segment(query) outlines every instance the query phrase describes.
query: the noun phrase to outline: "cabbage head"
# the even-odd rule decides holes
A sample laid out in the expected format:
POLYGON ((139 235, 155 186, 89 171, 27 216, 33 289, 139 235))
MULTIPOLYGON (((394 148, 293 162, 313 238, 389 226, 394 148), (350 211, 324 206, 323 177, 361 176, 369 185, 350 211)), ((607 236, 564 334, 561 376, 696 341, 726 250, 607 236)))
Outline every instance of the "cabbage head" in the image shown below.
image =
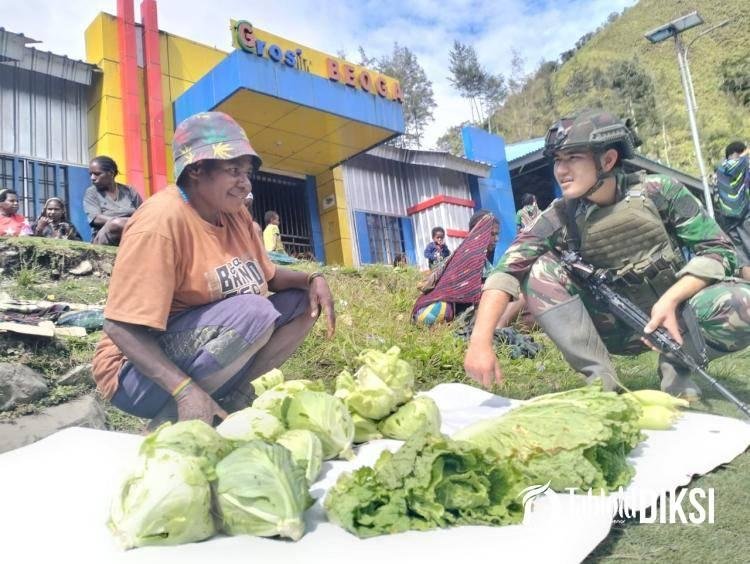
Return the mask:
POLYGON ((183 455, 167 449, 155 451, 150 457, 140 457, 136 469, 126 478, 111 505, 110 517, 107 524, 121 546, 126 549, 136 547, 155 545, 174 545, 204 540, 216 533, 211 511, 211 489, 197 458, 183 455))
POLYGON ((289 429, 304 429, 309 430, 316 434, 321 441, 323 449, 323 456, 325 460, 338 457, 349 459, 354 456, 351 448, 354 435, 354 425, 350 414, 347 408, 341 400, 325 392, 303 391, 295 395, 289 402, 286 414, 286 422, 289 429))
POLYGON ((249 441, 235 450, 217 465, 216 501, 219 511, 223 530, 230 535, 245 534, 264 537, 281 536, 297 541, 304 535, 305 529, 303 513, 313 503, 303 471, 293 460, 289 450, 278 444, 269 444, 262 441, 249 441))
POLYGON ((284 376, 281 370, 277 368, 275 368, 257 378, 251 382, 256 396, 260 396, 266 391, 284 382, 284 376))
POLYGON ((322 383, 304 379, 290 380, 281 383, 266 391, 254 400, 252 407, 263 410, 273 415, 283 422, 285 418, 285 407, 284 402, 300 391, 306 390, 319 391, 324 391, 324 387, 322 383))
POLYGON ((217 426, 216 431, 223 437, 232 441, 248 441, 256 439, 261 439, 272 442, 284 431, 284 426, 276 417, 264 411, 251 407, 249 407, 231 414, 219 425, 217 426))
POLYGON ((371 369, 363 365, 355 374, 356 382, 355 389, 347 394, 344 401, 351 412, 356 413, 366 418, 378 420, 384 418, 396 409, 400 395, 391 388, 371 369))
POLYGON ((276 442, 289 450, 295 463, 302 468, 305 473, 308 484, 315 482, 320 472, 322 464, 322 445, 320 439, 312 431, 300 429, 296 429, 287 431, 277 438, 276 442))
POLYGON ((402 406, 393 414, 379 423, 378 427, 381 433, 387 438, 405 440, 421 430, 429 434, 440 434, 441 419, 438 407, 432 399, 426 396, 421 396, 408 402, 402 406))
POLYGON ((174 424, 168 423, 163 424, 145 438, 140 448, 140 454, 145 457, 152 457, 165 449, 189 456, 193 456, 198 459, 208 480, 215 479, 214 469, 217 463, 232 450, 233 446, 231 442, 222 437, 213 427, 200 420, 180 421, 174 424))
POLYGON ((414 377, 413 369, 408 362, 399 358, 400 348, 395 346, 384 353, 375 349, 363 350, 358 357, 359 362, 370 369, 393 390, 396 395, 397 405, 401 405, 413 397, 414 377))
POLYGON ((382 433, 378 430, 378 426, 377 422, 363 417, 356 413, 352 413, 352 419, 354 423, 354 443, 357 444, 379 439, 383 438, 382 433))

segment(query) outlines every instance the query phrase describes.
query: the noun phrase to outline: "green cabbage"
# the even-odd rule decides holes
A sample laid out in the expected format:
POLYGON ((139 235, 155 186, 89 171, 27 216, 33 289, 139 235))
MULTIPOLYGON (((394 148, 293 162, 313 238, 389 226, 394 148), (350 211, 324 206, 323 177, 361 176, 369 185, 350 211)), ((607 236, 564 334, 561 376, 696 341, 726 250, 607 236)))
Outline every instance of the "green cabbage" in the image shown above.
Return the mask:
POLYGON ((281 370, 277 368, 275 368, 257 378, 251 382, 256 396, 260 396, 268 390, 284 382, 284 376, 281 370))
POLYGON ((264 411, 251 407, 249 407, 231 414, 219 425, 217 426, 216 430, 223 438, 235 441, 248 441, 256 439, 261 439, 272 442, 284 431, 284 426, 276 417, 264 411))
POLYGON ((211 512, 211 490, 198 458, 182 455, 167 449, 152 451, 149 457, 141 457, 136 468, 123 483, 119 493, 112 502, 108 525, 119 543, 125 548, 155 545, 173 545, 203 540, 213 535, 215 528, 211 512))
POLYGON ((286 421, 288 429, 305 429, 314 432, 321 441, 323 449, 323 456, 325 460, 338 457, 349 459, 353 457, 351 448, 354 435, 354 427, 351 416, 343 402, 339 399, 324 392, 302 391, 290 399, 286 414, 286 421))
POLYGON ((374 349, 365 350, 359 354, 358 359, 363 365, 369 368, 393 390, 396 395, 396 401, 399 406, 413 397, 414 377, 413 369, 409 363, 399 358, 400 348, 395 346, 384 353, 374 349))
POLYGON ((393 414, 379 423, 377 427, 386 438, 405 440, 422 429, 429 434, 440 434, 441 417, 437 406, 433 400, 426 396, 421 396, 408 402, 402 406, 393 414))
POLYGON ((278 444, 268 444, 261 441, 248 441, 217 464, 216 501, 220 515, 223 530, 230 535, 245 534, 264 537, 279 536, 297 540, 304 536, 305 528, 303 513, 313 503, 303 471, 293 460, 288 449, 278 444))
POLYGON ((276 442, 286 448, 291 452, 293 460, 304 470, 308 484, 315 482, 320 472, 322 464, 322 445, 320 439, 311 431, 300 429, 296 429, 287 431, 278 437, 276 442))
POLYGON ((140 448, 140 454, 146 457, 151 457, 165 449, 177 452, 184 455, 197 457, 208 480, 215 479, 214 469, 217 463, 232 450, 233 446, 231 442, 223 438, 213 427, 199 420, 181 421, 175 424, 167 423, 163 424, 145 438, 140 448))
POLYGON ((324 391, 323 383, 302 379, 290 380, 281 383, 266 391, 254 400, 252 407, 263 410, 273 415, 283 422, 285 419, 285 401, 293 396, 300 391, 306 390, 317 391, 324 391))
POLYGON ((399 395, 391 388, 370 368, 363 366, 356 372, 356 386, 354 390, 349 392, 344 401, 351 411, 369 419, 379 420, 391 413, 397 407, 399 395))
POLYGON ((363 351, 357 358, 361 365, 353 377, 346 369, 337 376, 335 396, 344 400, 350 411, 368 419, 379 420, 386 417, 413 396, 414 375, 411 366, 406 362, 398 358, 401 349, 393 347, 384 353, 373 349, 363 351))
POLYGON ((517 496, 523 487, 518 471, 507 461, 496 458, 492 452, 483 450, 466 443, 453 441, 441 435, 431 435, 421 432, 413 435, 395 454, 385 450, 373 467, 363 467, 340 476, 323 503, 329 519, 362 538, 411 530, 421 530, 458 525, 501 525, 521 522, 523 509, 517 496))
POLYGON ((549 482, 553 490, 564 491, 569 488, 614 490, 629 483, 635 471, 627 461, 628 454, 643 439, 638 424, 641 410, 635 403, 612 392, 604 392, 594 385, 582 388, 538 397, 500 417, 481 421, 454 434, 453 439, 467 441, 479 447, 490 449, 502 458, 513 459, 531 484, 544 484, 549 482))
POLYGON ((383 438, 382 434, 378 429, 377 422, 363 417, 356 413, 352 413, 352 418, 354 425, 354 443, 358 444, 383 438))

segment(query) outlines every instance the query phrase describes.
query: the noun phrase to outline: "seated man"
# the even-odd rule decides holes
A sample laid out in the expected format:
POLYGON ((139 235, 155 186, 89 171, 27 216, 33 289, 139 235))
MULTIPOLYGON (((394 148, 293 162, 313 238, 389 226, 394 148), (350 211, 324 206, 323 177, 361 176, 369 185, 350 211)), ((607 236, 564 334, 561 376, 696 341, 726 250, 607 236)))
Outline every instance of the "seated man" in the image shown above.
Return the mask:
MULTIPOLYGON (((679 344, 683 342, 678 323, 678 307, 687 302, 692 308, 711 358, 744 349, 750 342, 750 284, 730 279, 738 262, 731 242, 692 194, 676 180, 665 175, 625 174, 621 162, 633 155, 636 140, 628 125, 603 110, 589 110, 553 124, 546 137, 545 154, 553 163, 553 172, 564 196, 551 204, 529 228, 519 233, 486 281, 464 365, 468 375, 486 387, 504 378, 491 343, 495 327, 511 300, 517 299, 523 288, 529 310, 571 366, 592 382, 600 379, 607 390, 615 389, 619 384, 609 353, 632 354, 647 350, 642 338, 594 300, 592 295, 570 275, 559 256, 562 251, 573 250, 581 254, 583 260, 613 277, 613 288, 651 314, 645 334, 663 326, 679 344), (693 257, 686 263, 680 250, 685 246, 693 257)), ((699 398, 700 390, 690 377, 690 369, 661 354, 658 367, 662 390, 692 400, 699 398)))
POLYGON ((90 162, 89 169, 92 185, 87 188, 84 196, 83 207, 92 228, 92 242, 96 244, 118 246, 124 228, 128 220, 142 203, 142 199, 139 193, 131 187, 118 183, 115 179, 119 172, 114 160, 106 156, 97 156, 90 162))

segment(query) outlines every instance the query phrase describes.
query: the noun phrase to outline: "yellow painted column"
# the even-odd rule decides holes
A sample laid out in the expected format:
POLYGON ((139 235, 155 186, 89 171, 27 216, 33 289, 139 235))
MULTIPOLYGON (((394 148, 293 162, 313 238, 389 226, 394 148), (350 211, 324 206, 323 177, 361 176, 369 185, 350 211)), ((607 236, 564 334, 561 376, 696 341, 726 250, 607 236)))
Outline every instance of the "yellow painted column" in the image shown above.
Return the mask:
POLYGON ((342 168, 338 166, 317 176, 316 181, 318 204, 325 254, 326 263, 348 266, 354 266, 352 251, 352 236, 348 219, 349 212, 345 196, 343 174, 342 168))
MULTIPOLYGON (((98 155, 106 155, 114 159, 121 171, 126 170, 125 145, 123 130, 122 104, 120 78, 120 65, 118 47, 117 17, 100 12, 85 31, 86 61, 96 65, 103 71, 89 92, 88 109, 88 132, 89 154, 92 158, 98 155)), ((117 181, 128 183, 124 171, 117 181)))

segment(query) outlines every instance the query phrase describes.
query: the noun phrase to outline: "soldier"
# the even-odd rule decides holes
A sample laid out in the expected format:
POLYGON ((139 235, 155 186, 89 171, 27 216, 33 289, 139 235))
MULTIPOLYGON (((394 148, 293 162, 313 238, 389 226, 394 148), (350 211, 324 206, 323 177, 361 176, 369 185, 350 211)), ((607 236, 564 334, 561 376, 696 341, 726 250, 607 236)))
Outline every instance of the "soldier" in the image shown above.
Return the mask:
MULTIPOLYGON (((616 373, 608 353, 633 354, 647 349, 636 334, 599 305, 569 275, 556 253, 568 249, 578 250, 585 261, 609 271, 615 281, 614 288, 651 314, 646 333, 662 326, 682 344, 676 308, 686 300, 695 313, 711 359, 745 348, 750 342, 750 284, 730 278, 738 263, 731 241, 683 185, 666 175, 625 174, 620 161, 633 155, 636 140, 628 125, 603 110, 587 110, 573 117, 560 120, 546 133, 545 154, 554 161, 554 176, 561 186, 563 198, 554 201, 528 229, 519 233, 485 283, 475 326, 465 360, 466 373, 486 387, 504 378, 491 344, 494 328, 511 300, 517 299, 521 291, 526 295, 527 307, 570 365, 590 382, 600 378, 606 390, 616 388, 616 373), (686 262, 680 248, 687 247, 692 258, 686 262)), ((658 369, 663 391, 692 400, 699 399, 700 390, 690 377, 689 370, 660 355, 658 369)))

